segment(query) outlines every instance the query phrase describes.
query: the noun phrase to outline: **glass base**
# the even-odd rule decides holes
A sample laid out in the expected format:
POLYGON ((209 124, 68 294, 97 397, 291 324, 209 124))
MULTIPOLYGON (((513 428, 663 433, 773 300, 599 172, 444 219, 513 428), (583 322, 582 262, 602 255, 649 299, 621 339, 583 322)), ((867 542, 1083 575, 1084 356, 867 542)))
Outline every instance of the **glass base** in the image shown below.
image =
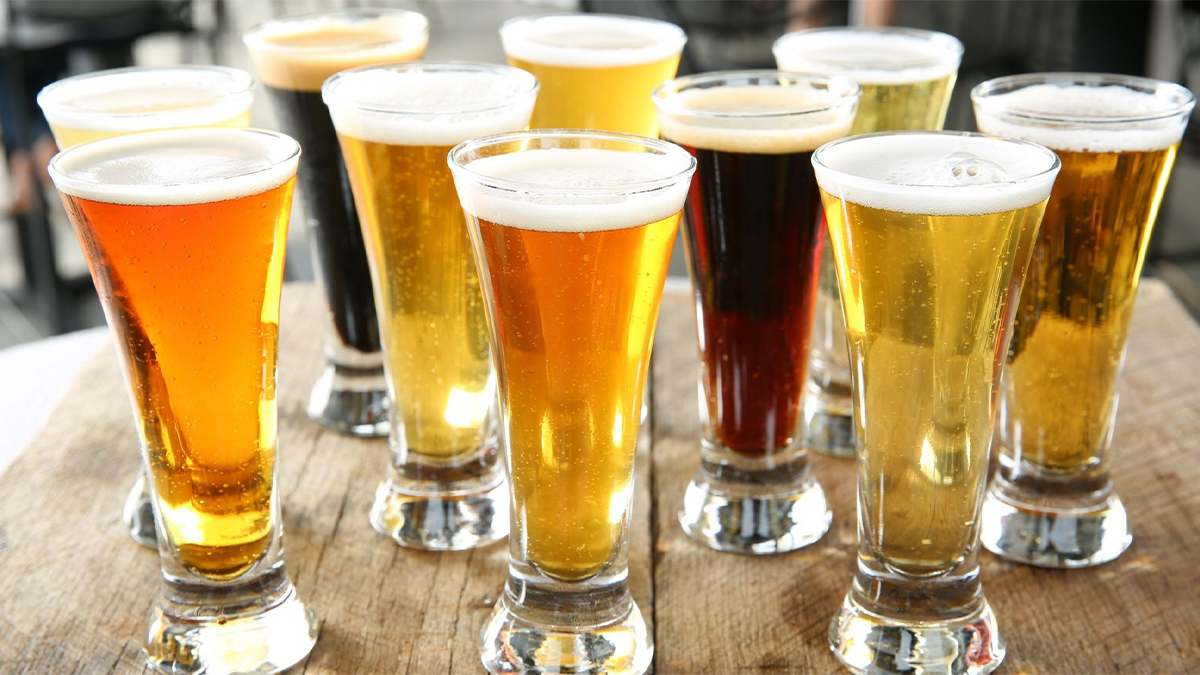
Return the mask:
MULTIPOLYGON (((159 672, 204 675, 264 674, 281 672, 305 659, 315 644, 318 633, 318 624, 313 614, 303 605, 283 571, 279 569, 280 581, 269 595, 241 594, 242 588, 182 591, 168 582, 167 595, 153 608, 145 652, 148 665, 159 672)), ((262 580, 249 584, 255 588, 261 588, 262 580)))
POLYGON ((152 500, 147 489, 145 474, 140 471, 127 496, 122 511, 122 520, 129 535, 137 544, 156 550, 158 549, 152 500))
POLYGON ((594 673, 640 675, 650 668, 653 657, 653 642, 638 606, 630 600, 628 612, 620 619, 597 625, 585 624, 576 625, 559 617, 552 621, 538 622, 522 616, 519 609, 511 606, 506 595, 502 595, 483 629, 481 637, 481 658, 484 668, 490 673, 590 674, 594 673))
POLYGON ((981 543, 991 552, 1008 560, 1040 567, 1055 568, 1085 568, 1109 562, 1120 556, 1132 543, 1125 508, 1117 495, 1111 491, 1095 504, 1076 505, 1043 503, 1039 505, 1028 503, 1036 500, 1023 499, 1018 488, 993 484, 986 495, 981 514, 981 543))
POLYGON ((387 392, 382 368, 348 369, 330 363, 316 382, 310 396, 308 411, 308 416, 322 426, 344 434, 360 437, 387 437, 389 432, 387 392))
MULTIPOLYGON (((855 437, 851 413, 852 405, 848 392, 849 386, 844 387, 847 393, 842 396, 835 391, 824 389, 818 382, 810 382, 809 393, 805 402, 805 445, 807 449, 829 456, 853 459, 856 455, 855 437)), ((831 383, 830 387, 837 387, 831 383)))
POLYGON ((494 479, 475 490, 440 491, 413 489, 413 485, 390 478, 379 485, 370 514, 370 523, 376 531, 389 537, 402 546, 417 549, 443 551, 464 550, 484 546, 505 538, 509 531, 509 496, 506 483, 497 471, 494 479))
POLYGON ((809 545, 819 540, 830 528, 831 516, 823 490, 810 476, 788 491, 771 494, 741 494, 737 487, 713 484, 702 469, 689 484, 684 495, 683 506, 678 517, 680 524, 689 537, 719 551, 757 555, 789 552, 809 545))
POLYGON ((970 613, 956 618, 945 618, 934 621, 902 621, 875 614, 860 605, 848 594, 839 612, 829 626, 830 647, 837 659, 849 670, 856 673, 902 673, 906 675, 950 675, 990 673, 1000 665, 1005 655, 1005 645, 999 633, 996 620, 988 604, 981 597, 970 613))

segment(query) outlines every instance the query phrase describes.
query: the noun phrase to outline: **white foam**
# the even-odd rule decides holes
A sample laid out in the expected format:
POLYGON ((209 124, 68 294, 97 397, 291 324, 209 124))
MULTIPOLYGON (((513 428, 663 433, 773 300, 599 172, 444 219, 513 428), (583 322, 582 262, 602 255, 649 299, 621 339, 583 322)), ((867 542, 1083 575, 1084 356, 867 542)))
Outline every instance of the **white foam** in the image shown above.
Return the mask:
POLYGON ((856 136, 819 149, 813 159, 817 181, 823 190, 846 201, 874 208, 907 213, 935 215, 969 215, 1007 211, 1035 204, 1047 198, 1057 174, 1056 158, 1050 151, 1035 145, 971 134, 924 132, 856 136))
POLYGON ((464 210, 481 219, 518 228, 551 231, 583 232, 627 228, 661 220, 681 211, 695 162, 681 148, 665 154, 590 148, 547 148, 515 152, 476 159, 454 172, 456 187, 464 210))
POLYGON ((37 100, 49 124, 79 130, 105 132, 128 132, 154 129, 212 125, 248 113, 253 99, 251 76, 242 70, 217 66, 185 67, 160 68, 121 68, 68 78, 47 86, 38 95, 37 100))
POLYGON ((1091 86, 1076 84, 1047 84, 1027 86, 1007 93, 976 98, 976 117, 980 130, 994 135, 1020 138, 1036 142, 1059 150, 1079 152, 1113 152, 1158 150, 1178 143, 1182 137, 1188 117, 1186 111, 1172 116, 1171 111, 1180 109, 1180 100, 1115 85, 1091 86), (1075 121, 1031 120, 1021 115, 1031 115, 1049 118, 1069 118, 1075 121), (1132 118, 1156 116, 1161 119, 1121 122, 1132 118))
POLYGON ((472 67, 462 64, 418 64, 410 66, 382 66, 343 72, 327 82, 323 93, 338 133, 369 141, 396 145, 451 146, 470 138, 523 129, 528 126, 536 96, 536 79, 524 70, 502 66, 472 67))
POLYGON ((610 67, 655 62, 680 53, 686 41, 686 34, 677 26, 663 21, 615 15, 576 14, 530 17, 510 20, 501 27, 500 34, 505 53, 512 58, 539 64, 576 67, 610 67))
POLYGON ((899 84, 936 80, 956 72, 960 64, 963 48, 957 39, 942 33, 921 31, 851 28, 837 28, 795 32, 783 36, 774 43, 773 50, 778 67, 782 70, 830 75, 841 75, 866 85, 899 84))
POLYGON ((797 83, 785 85, 734 85, 687 89, 655 100, 661 104, 659 118, 662 137, 693 148, 744 153, 778 154, 811 151, 828 141, 848 134, 854 119, 854 98, 848 99, 828 90, 797 83))
POLYGON ((296 174, 299 146, 292 138, 278 133, 254 130, 210 129, 190 129, 151 132, 111 138, 80 145, 60 153, 51 161, 49 169, 56 186, 62 192, 94 201, 133 205, 176 205, 214 202, 262 193, 287 181, 296 174))

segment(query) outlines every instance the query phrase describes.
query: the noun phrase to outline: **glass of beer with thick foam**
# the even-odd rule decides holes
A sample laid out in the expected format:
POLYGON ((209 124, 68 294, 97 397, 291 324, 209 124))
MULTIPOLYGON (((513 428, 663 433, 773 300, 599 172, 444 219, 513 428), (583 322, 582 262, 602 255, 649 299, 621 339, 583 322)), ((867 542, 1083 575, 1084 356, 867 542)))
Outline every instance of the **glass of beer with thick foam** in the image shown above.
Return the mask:
POLYGON ((628 16, 592 14, 525 16, 507 21, 499 31, 509 64, 533 73, 541 85, 530 128, 567 128, 594 129, 635 134, 653 138, 658 136, 658 119, 650 96, 657 87, 675 76, 686 37, 680 28, 668 22, 628 16))
POLYGON ((265 131, 194 129, 142 133, 83 144, 57 154, 48 167, 80 242, 113 335, 128 387, 154 502, 164 588, 152 610, 145 651, 152 667, 167 672, 276 672, 303 660, 315 643, 318 625, 297 596, 284 567, 277 469, 276 367, 280 301, 288 221, 300 147, 291 137, 265 131))
POLYGON ((988 549, 1010 560, 1046 567, 1073 568, 1102 564, 1118 557, 1132 542, 1125 509, 1113 488, 1110 453, 1118 402, 1117 384, 1147 245, 1195 97, 1185 89, 1169 82, 1115 75, 1055 73, 1007 76, 980 84, 972 93, 978 127, 984 132, 1038 142, 1057 151, 1063 166, 1051 196, 1015 321, 998 421, 999 467, 984 504, 982 540, 988 549))
MULTIPOLYGON (((778 68, 785 70, 848 77, 862 86, 857 113, 852 130, 854 134, 900 130, 941 130, 964 48, 959 40, 941 32, 902 28, 862 28, 838 27, 808 30, 788 34, 777 40, 773 48, 778 68)), ((813 323, 809 399, 806 408, 808 443, 814 450, 835 456, 854 457, 855 445, 851 415, 850 378, 847 342, 830 247, 826 247, 822 260, 817 312, 813 323)))
POLYGON ((627 587, 629 524, 634 486, 634 460, 653 335, 672 246, 696 161, 684 150, 670 143, 631 135, 589 131, 557 130, 503 134, 469 141, 453 148, 449 160, 472 240, 482 288, 497 379, 502 448, 511 492, 510 562, 506 586, 484 628, 481 643, 482 664, 490 672, 586 672, 643 673, 654 655, 652 637, 627 587))
POLYGON ((684 240, 697 311, 699 353, 702 360, 700 469, 687 488, 679 521, 689 536, 717 550, 756 554, 781 553, 814 543, 828 530, 831 517, 823 491, 811 475, 804 440, 803 409, 808 380, 809 344, 820 258, 825 240, 825 219, 811 161, 812 152, 823 143, 847 135, 853 122, 859 86, 850 80, 767 71, 740 71, 689 76, 669 82, 655 92, 662 137, 686 148, 699 162, 687 204, 684 240))
POLYGON ((316 273, 327 300, 331 330, 326 343, 326 369, 314 385, 308 405, 308 415, 323 426, 354 436, 375 437, 388 435, 386 390, 377 316, 365 248, 335 130, 321 95, 322 83, 334 73, 358 66, 416 60, 423 56, 428 40, 428 21, 419 13, 401 10, 360 9, 272 19, 251 29, 242 37, 284 130, 296 137, 304 148, 299 175, 299 191, 316 273))
POLYGON ((523 70, 501 65, 461 63, 413 63, 366 67, 343 72, 327 80, 323 92, 340 140, 364 236, 376 299, 390 404, 391 470, 378 491, 369 517, 374 528, 405 546, 439 550, 458 550, 490 543, 508 534, 508 496, 498 458, 494 372, 491 365, 482 296, 467 230, 446 157, 451 147, 467 139, 527 128, 537 92, 537 79, 523 70))
MULTIPOLYGON (((246 128, 250 121, 253 79, 246 71, 218 66, 177 66, 161 68, 126 68, 107 70, 66 78, 44 88, 38 95, 37 100, 61 149, 68 149, 83 142, 144 131, 192 127, 219 127, 246 128)), ((153 508, 143 475, 139 473, 124 503, 122 521, 133 540, 147 547, 156 548, 153 508)))
POLYGON ((858 562, 853 584, 828 632, 832 649, 841 662, 855 672, 987 673, 998 667, 1005 653, 996 620, 982 593, 978 559, 980 514, 989 463, 996 403, 1016 305, 1046 202, 1060 164, 1046 147, 1022 141, 951 132, 898 132, 854 136, 822 146, 812 157, 829 227, 850 347, 855 432, 858 439, 858 562))

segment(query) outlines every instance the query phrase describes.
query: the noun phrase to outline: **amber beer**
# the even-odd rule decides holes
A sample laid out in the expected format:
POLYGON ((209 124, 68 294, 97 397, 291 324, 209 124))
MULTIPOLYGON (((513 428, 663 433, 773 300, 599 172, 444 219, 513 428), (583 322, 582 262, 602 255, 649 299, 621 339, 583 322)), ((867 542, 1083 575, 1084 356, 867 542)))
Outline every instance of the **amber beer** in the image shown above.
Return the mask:
POLYGON ((854 586, 829 631, 835 654, 852 669, 865 669, 872 664, 909 662, 924 672, 988 672, 998 666, 1005 652, 991 612, 980 591, 977 560, 980 510, 989 459, 996 399, 1011 328, 1012 313, 1058 164, 1052 152, 1034 144, 958 133, 901 133, 856 136, 821 147, 814 157, 837 268, 852 363, 855 431, 861 447, 858 456, 858 569, 854 586), (949 664, 969 651, 972 664, 949 664))
POLYGON ((677 26, 662 21, 615 15, 578 14, 525 17, 510 20, 501 27, 500 35, 509 64, 533 73, 539 81, 540 91, 530 127, 596 129, 636 134, 653 138, 658 136, 658 124, 651 98, 654 89, 675 76, 686 37, 677 26))
POLYGON ((219 672, 273 672, 304 658, 317 633, 284 572, 276 476, 277 434, 276 371, 279 313, 287 225, 300 146, 284 135, 240 130, 188 130, 145 133, 88 143, 57 155, 49 168, 79 238, 121 357, 155 500, 165 591, 154 611, 147 651, 154 665, 168 671, 184 665, 219 672), (215 638, 245 647, 236 653, 210 648, 215 638))
POLYGON ((1105 75, 1040 74, 990 80, 973 91, 977 120, 982 131, 1033 140, 1055 149, 1064 166, 1052 193, 1017 316, 1002 402, 999 436, 1002 447, 1001 472, 988 500, 999 511, 1017 510, 1002 528, 998 516, 983 538, 986 546, 1010 558, 1051 566, 1076 567, 1104 563, 1120 554, 1130 542, 1123 505, 1112 490, 1108 458, 1117 410, 1117 383, 1147 245, 1192 104, 1191 94, 1176 85, 1147 79, 1105 75), (1078 521, 1075 539, 1041 537, 1046 528, 1018 525, 1025 517, 1045 522, 1078 521))

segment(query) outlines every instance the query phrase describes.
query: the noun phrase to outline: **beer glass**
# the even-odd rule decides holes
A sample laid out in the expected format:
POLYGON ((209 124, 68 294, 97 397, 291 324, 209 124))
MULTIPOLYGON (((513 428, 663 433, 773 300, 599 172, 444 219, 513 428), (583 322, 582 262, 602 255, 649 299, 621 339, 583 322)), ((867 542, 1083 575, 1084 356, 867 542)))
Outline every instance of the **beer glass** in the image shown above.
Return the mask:
MULTIPOLYGON (((251 76, 243 70, 216 66, 175 66, 163 68, 125 68, 105 70, 63 79, 44 88, 38 95, 37 100, 60 148, 64 150, 84 142, 136 132, 189 127, 221 127, 244 128, 249 125, 253 97, 251 76)), ((122 520, 133 541, 151 548, 156 548, 153 508, 143 475, 140 471, 124 503, 122 520)))
POLYGON ((459 198, 465 211, 481 280, 498 383, 502 444, 511 493, 510 563, 505 588, 482 632, 482 663, 490 672, 645 672, 653 654, 652 638, 628 590, 628 527, 632 502, 635 447, 653 334, 671 249, 695 162, 685 151, 670 143, 630 135, 588 131, 560 130, 501 134, 459 144, 449 155, 459 198))
POLYGON ((514 18, 502 24, 500 35, 509 64, 533 73, 539 81, 540 89, 530 128, 568 128, 595 129, 636 134, 653 138, 658 136, 658 123, 651 96, 654 89, 675 76, 686 37, 681 28, 667 22, 628 16, 593 14, 571 14, 514 18))
POLYGON ((1063 73, 1022 75, 987 81, 971 92, 979 129, 988 133, 1031 140, 1055 149, 1064 167, 1050 198, 1015 322, 998 418, 999 468, 983 505, 982 541, 989 550, 1010 560, 1048 567, 1071 568, 1101 564, 1117 558, 1132 542, 1125 509, 1110 480, 1110 449, 1117 410, 1117 384, 1140 275, 1152 228, 1195 97, 1189 91, 1168 82, 1114 75, 1063 73))
POLYGON ((495 415, 495 375, 491 366, 483 301, 467 231, 446 158, 450 147, 469 138, 526 128, 536 98, 537 82, 528 72, 506 66, 464 63, 412 63, 367 67, 343 72, 327 80, 322 91, 339 137, 366 242, 380 325, 390 404, 392 470, 377 492, 369 519, 375 529, 405 546, 442 550, 465 549, 494 541, 508 534, 508 497, 499 463, 495 415))
POLYGON ((810 473, 803 435, 803 408, 819 260, 825 239, 825 222, 811 161, 812 150, 849 132, 860 87, 850 80, 765 71, 740 71, 689 76, 669 82, 655 92, 662 137, 681 145, 698 160, 688 201, 684 240, 695 299, 702 377, 699 389, 703 431, 700 441, 701 468, 687 487, 679 520, 687 535, 717 550, 757 554, 785 552, 816 542, 828 529, 831 517, 823 491, 810 473))
POLYGON ((338 11, 270 20, 253 28, 242 37, 285 131, 294 135, 305 149, 299 174, 300 192, 317 275, 326 296, 333 330, 326 344, 327 367, 313 387, 307 414, 321 425, 349 435, 372 437, 388 435, 387 402, 378 324, 366 254, 335 132, 321 95, 322 82, 336 72, 358 66, 420 59, 428 41, 428 22, 420 13, 399 10, 365 9, 338 11))
POLYGON ((145 649, 151 667, 168 672, 278 672, 304 659, 316 641, 317 623, 298 597, 284 567, 276 459, 277 435, 276 370, 279 311, 287 226, 300 146, 288 136, 264 131, 195 129, 151 132, 92 142, 59 153, 48 168, 77 234, 113 334, 130 395, 154 502, 164 589, 153 607, 145 649))
POLYGON ((1016 304, 1045 205, 1060 164, 1052 151, 1032 143, 961 133, 899 132, 856 136, 824 145, 812 156, 829 226, 850 347, 855 430, 858 440, 858 565, 851 589, 828 632, 836 658, 855 672, 987 673, 999 666, 1005 646, 980 586, 978 556, 980 509, 986 480, 997 395, 1016 304))
MULTIPOLYGON (((778 67, 785 70, 847 77, 861 84, 858 110, 852 130, 854 134, 899 130, 941 130, 964 47, 957 39, 944 33, 906 28, 867 28, 835 27, 792 32, 778 39, 773 48, 778 67)), ((812 332, 809 400, 806 407, 808 445, 814 450, 835 456, 854 457, 855 446, 851 416, 850 377, 847 343, 831 250, 828 246, 822 257, 817 309, 812 332)))

